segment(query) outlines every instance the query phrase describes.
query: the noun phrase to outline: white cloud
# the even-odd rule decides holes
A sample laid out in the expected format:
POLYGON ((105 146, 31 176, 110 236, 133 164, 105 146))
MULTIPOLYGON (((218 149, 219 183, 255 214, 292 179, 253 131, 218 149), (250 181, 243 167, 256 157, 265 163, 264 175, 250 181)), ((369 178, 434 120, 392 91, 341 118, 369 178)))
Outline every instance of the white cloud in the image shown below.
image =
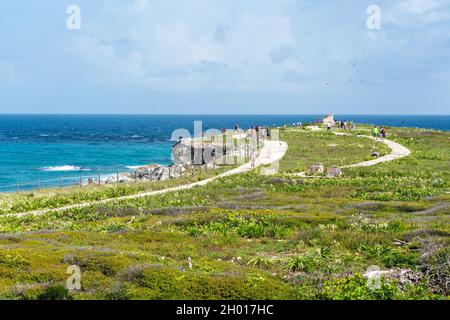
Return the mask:
MULTIPOLYGON (((371 77, 382 78, 385 71, 381 66, 387 65, 394 69, 402 62, 391 65, 391 60, 400 59, 406 54, 426 61, 427 49, 415 40, 420 30, 412 32, 403 27, 418 24, 422 25, 445 17, 445 6, 450 0, 405 0, 382 6, 383 17, 396 24, 396 28, 386 25, 378 32, 369 32, 364 26, 366 13, 336 0, 327 5, 313 2, 300 10, 291 0, 284 1, 280 4, 264 0, 253 6, 240 2, 217 1, 212 4, 210 0, 175 1, 174 5, 163 1, 150 1, 141 0, 126 4, 117 0, 107 0, 110 21, 98 21, 99 28, 84 28, 83 36, 75 37, 70 45, 71 53, 89 63, 89 70, 99 81, 123 83, 132 82, 146 87, 173 91, 215 87, 245 90, 279 90, 284 86, 296 89, 334 83, 348 84, 349 79, 369 82, 371 77)), ((429 28, 424 26, 423 33, 429 28)))
POLYGON ((128 77, 131 79, 136 79, 144 77, 146 71, 143 66, 143 57, 141 52, 135 49, 127 51, 123 55, 119 56, 112 43, 111 43, 106 40, 101 41, 95 38, 89 37, 75 37, 69 49, 71 53, 85 60, 93 70, 94 76, 100 71, 106 80, 111 77, 125 79, 124 77, 128 77))
POLYGON ((405 26, 422 26, 426 24, 433 23, 450 19, 450 12, 447 6, 450 4, 450 0, 405 0, 391 6, 386 15, 386 20, 392 23, 405 26))
POLYGON ((427 13, 433 10, 438 8, 444 3, 448 2, 449 1, 441 0, 405 0, 407 1, 402 1, 398 6, 398 7, 408 12, 415 14, 419 14, 419 15, 427 13))
POLYGON ((142 10, 149 9, 150 7, 150 1, 148 0, 136 0, 133 5, 135 9, 142 10))
POLYGON ((146 19, 135 19, 140 13, 132 10, 141 7, 147 9, 150 5, 148 1, 137 1, 131 6, 114 7, 115 2, 111 1, 107 2, 110 13, 129 17, 123 29, 109 29, 107 38, 103 27, 93 31, 89 30, 89 35, 74 37, 70 46, 70 52, 88 62, 93 70, 100 69, 95 75, 104 75, 108 82, 115 78, 119 81, 137 81, 153 86, 159 81, 165 83, 172 80, 172 88, 185 85, 190 82, 189 86, 202 85, 215 82, 225 85, 239 86, 239 82, 254 83, 282 81, 284 77, 279 63, 297 70, 299 61, 293 55, 273 58, 282 47, 295 51, 295 38, 292 32, 290 18, 279 14, 255 14, 244 11, 237 15, 217 14, 216 18, 206 22, 201 22, 171 18, 159 18, 159 15, 150 16, 146 19))
POLYGON ((140 0, 130 1, 132 2, 125 5, 123 1, 111 0, 105 0, 104 3, 105 8, 110 12, 115 14, 126 15, 136 15, 148 13, 151 9, 151 4, 149 0, 140 0))

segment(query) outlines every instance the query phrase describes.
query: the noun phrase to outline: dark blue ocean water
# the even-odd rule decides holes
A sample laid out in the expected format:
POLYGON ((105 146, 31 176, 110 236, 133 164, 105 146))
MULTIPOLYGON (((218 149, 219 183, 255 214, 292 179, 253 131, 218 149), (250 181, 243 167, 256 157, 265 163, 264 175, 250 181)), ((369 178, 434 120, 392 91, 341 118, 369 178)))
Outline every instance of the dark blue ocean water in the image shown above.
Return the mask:
MULTIPOLYGON (((202 120, 204 130, 211 129, 232 128, 238 122, 243 129, 259 124, 267 126, 289 124, 296 122, 310 122, 322 117, 323 115, 231 115, 181 115, 177 116, 167 115, 93 115, 89 116, 79 115, 0 115, 0 192, 15 190, 17 181, 23 189, 36 187, 39 178, 43 187, 47 184, 58 185, 61 179, 65 185, 79 180, 80 175, 84 178, 91 176, 96 177, 99 172, 106 175, 128 170, 132 167, 147 164, 170 164, 170 148, 173 143, 170 139, 174 129, 184 128, 193 133, 193 124, 195 120, 202 120)), ((347 115, 336 116, 336 120, 352 120, 359 123, 381 124, 389 126, 403 126, 450 130, 450 116, 386 116, 347 115)))

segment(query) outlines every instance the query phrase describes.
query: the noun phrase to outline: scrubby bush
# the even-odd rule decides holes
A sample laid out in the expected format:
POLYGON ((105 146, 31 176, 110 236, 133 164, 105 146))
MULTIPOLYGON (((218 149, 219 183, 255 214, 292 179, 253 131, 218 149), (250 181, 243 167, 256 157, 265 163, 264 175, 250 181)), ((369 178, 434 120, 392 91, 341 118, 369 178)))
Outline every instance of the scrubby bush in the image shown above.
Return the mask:
POLYGON ((259 275, 257 276, 250 274, 246 276, 237 274, 219 275, 204 274, 193 271, 183 271, 175 269, 163 268, 148 268, 143 273, 143 277, 142 283, 150 299, 192 299, 196 300, 209 299, 243 300, 252 299, 260 300, 271 299, 288 299, 292 294, 292 289, 287 285, 281 281, 259 275))
POLYGON ((329 280, 324 282, 320 295, 320 298, 328 300, 367 300, 371 299, 384 300, 394 299, 399 292, 399 290, 395 284, 387 282, 383 279, 381 279, 380 289, 369 288, 367 281, 363 276, 357 274, 353 276, 329 280))
POLYGON ((40 300, 71 300, 72 298, 69 291, 68 290, 65 286, 61 285, 53 285, 46 288, 38 295, 37 299, 40 300))
POLYGON ((20 300, 72 300, 72 296, 67 288, 61 284, 47 283, 36 283, 34 284, 21 284, 14 286, 9 294, 9 299, 20 300))
POLYGON ((430 287, 434 293, 445 295, 450 295, 450 247, 442 247, 438 245, 428 244, 428 249, 422 256, 420 263, 421 270, 426 276, 428 280, 430 287))

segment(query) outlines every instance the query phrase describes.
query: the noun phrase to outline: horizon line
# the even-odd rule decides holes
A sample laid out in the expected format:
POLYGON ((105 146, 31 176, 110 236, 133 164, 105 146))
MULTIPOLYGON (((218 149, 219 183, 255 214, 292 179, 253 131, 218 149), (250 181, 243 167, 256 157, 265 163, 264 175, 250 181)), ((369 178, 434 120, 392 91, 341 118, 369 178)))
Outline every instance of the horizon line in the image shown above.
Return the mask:
POLYGON ((450 114, 437 113, 435 114, 417 114, 413 113, 409 114, 388 114, 356 113, 291 113, 282 114, 260 113, 223 113, 225 114, 217 113, 210 114, 198 113, 174 113, 170 114, 164 113, 0 113, 0 116, 310 116, 323 115, 346 116, 450 116, 450 114))

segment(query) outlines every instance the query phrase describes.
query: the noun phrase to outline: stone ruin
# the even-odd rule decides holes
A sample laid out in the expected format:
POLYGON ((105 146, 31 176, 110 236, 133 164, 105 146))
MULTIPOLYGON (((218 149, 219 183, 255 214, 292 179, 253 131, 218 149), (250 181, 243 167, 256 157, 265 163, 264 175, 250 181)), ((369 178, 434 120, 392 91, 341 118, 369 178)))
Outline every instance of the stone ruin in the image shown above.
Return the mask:
POLYGON ((325 169, 323 164, 322 163, 318 163, 320 164, 317 164, 309 166, 308 171, 310 173, 317 174, 323 174, 325 169))
POLYGON ((328 168, 327 173, 327 177, 341 177, 343 174, 342 169, 340 167, 336 166, 331 166, 333 167, 328 168))
POLYGON ((236 138, 242 139, 246 135, 231 135, 227 136, 223 139, 216 138, 216 139, 208 141, 201 138, 187 138, 179 140, 172 148, 172 160, 175 165, 188 166, 198 166, 202 165, 212 166, 214 163, 219 165, 234 164, 234 156, 249 158, 251 153, 256 149, 256 141, 250 143, 236 144, 236 138))
POLYGON ((205 142, 193 141, 190 139, 186 139, 180 141, 173 146, 172 151, 172 158, 175 165, 187 166, 194 165, 208 165, 218 161, 225 155, 232 153, 233 149, 231 145, 227 145, 211 142, 205 142))
POLYGON ((335 124, 334 115, 330 114, 326 116, 322 121, 323 125, 327 126, 330 122, 333 126, 335 124))

